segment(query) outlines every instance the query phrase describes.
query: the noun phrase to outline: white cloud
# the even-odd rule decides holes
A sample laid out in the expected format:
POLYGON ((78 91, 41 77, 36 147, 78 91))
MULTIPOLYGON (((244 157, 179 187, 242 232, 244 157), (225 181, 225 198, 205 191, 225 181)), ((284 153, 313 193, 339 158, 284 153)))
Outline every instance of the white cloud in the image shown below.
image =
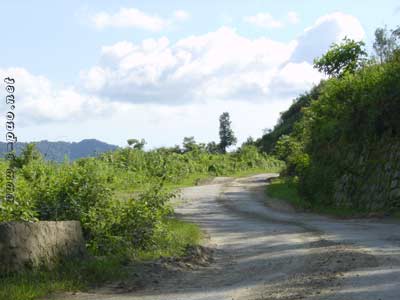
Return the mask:
POLYGON ((218 141, 218 117, 224 111, 230 111, 234 131, 241 144, 249 136, 260 136, 264 127, 273 127, 279 116, 279 112, 285 109, 289 104, 291 100, 287 98, 259 103, 243 101, 234 101, 214 99, 208 99, 201 103, 189 103, 184 105, 174 106, 152 103, 144 103, 140 104, 108 102, 98 97, 84 94, 73 88, 57 88, 45 77, 32 74, 22 68, 0 69, 0 77, 10 76, 16 79, 16 122, 17 128, 16 132, 19 141, 57 140, 78 141, 87 138, 96 138, 107 142, 124 146, 128 138, 136 137, 145 138, 149 147, 168 146, 175 144, 180 144, 185 136, 195 136, 197 141, 201 142, 218 141))
POLYGON ((76 121, 70 121, 53 123, 50 131, 48 124, 40 123, 25 127, 18 127, 17 135, 20 141, 29 140, 40 140, 44 139, 53 140, 61 139, 69 141, 77 141, 87 138, 95 138, 125 147, 127 138, 146 138, 148 148, 163 146, 171 146, 175 144, 181 144, 184 136, 195 136, 196 141, 201 142, 218 141, 218 118, 222 112, 229 111, 231 117, 233 130, 239 141, 239 145, 249 136, 257 137, 261 136, 263 128, 272 128, 279 117, 279 112, 287 109, 291 102, 290 97, 276 101, 270 101, 262 103, 210 100, 203 103, 197 103, 179 106, 170 106, 150 104, 132 104, 124 103, 117 107, 113 113, 104 118, 76 121))
POLYGON ((296 97, 300 93, 304 91, 320 81, 322 78, 321 74, 310 64, 306 62, 298 63, 289 62, 282 67, 274 77, 271 82, 270 85, 274 87, 273 89, 275 94, 281 98, 288 97, 296 97))
POLYGON ((123 41, 102 48, 98 64, 80 73, 85 86, 80 89, 71 87, 63 88, 56 87, 45 77, 33 75, 26 70, 17 68, 0 71, 0 77, 13 73, 18 82, 18 120, 30 120, 34 124, 21 129, 21 134, 33 139, 51 138, 53 132, 67 127, 74 139, 92 137, 123 145, 128 137, 145 137, 150 146, 169 145, 180 142, 184 136, 193 135, 200 141, 217 140, 218 115, 225 111, 231 112, 234 129, 241 142, 249 135, 260 136, 262 128, 273 126, 282 111, 288 107, 294 97, 308 89, 323 77, 312 68, 311 59, 322 54, 331 43, 339 40, 346 35, 356 39, 363 37, 364 31, 356 18, 340 13, 334 13, 320 18, 297 39, 286 43, 264 38, 251 38, 240 35, 234 28, 222 27, 215 31, 204 34, 187 37, 172 43, 168 38, 146 39, 138 43, 123 41), (52 124, 51 131, 44 121, 65 121, 52 124), (105 114, 107 118, 96 118, 105 114))
POLYGON ((297 13, 293 11, 289 11, 291 12, 288 12, 287 17, 289 23, 292 24, 297 24, 299 21, 299 17, 297 13))
POLYGON ((282 22, 277 20, 269 13, 257 13, 256 15, 244 17, 244 21, 250 24, 263 28, 279 28, 283 26, 282 22))
POLYGON ((333 42, 338 42, 345 36, 358 40, 364 38, 364 31, 358 20, 353 16, 341 13, 335 13, 321 17, 296 40, 285 43, 262 37, 258 38, 249 38, 241 35, 233 28, 224 26, 213 32, 181 39, 172 44, 166 37, 155 39, 147 39, 138 44, 125 41, 103 47, 99 63, 80 74, 88 91, 102 98, 108 98, 115 101, 124 101, 134 103, 161 103, 174 105, 210 99, 246 101, 254 101, 290 95, 294 96, 308 89, 323 77, 312 68, 313 59, 323 54, 333 42))
POLYGON ((29 124, 32 122, 39 122, 75 120, 103 115, 106 113, 111 113, 115 104, 102 101, 97 97, 93 95, 86 95, 79 92, 74 87, 60 88, 55 88, 48 79, 42 76, 33 75, 23 68, 9 68, 7 69, 0 69, 0 77, 5 77, 9 76, 15 78, 16 82, 16 115, 20 124, 29 124))
POLYGON ((202 100, 209 98, 247 100, 263 99, 272 87, 268 84, 278 71, 280 65, 284 63, 289 59, 296 44, 295 42, 283 43, 264 38, 250 39, 239 35, 234 29, 227 27, 222 27, 216 31, 198 36, 193 36, 182 39, 171 45, 167 38, 153 39, 144 40, 141 44, 133 44, 126 41, 102 48, 102 56, 99 64, 81 74, 87 88, 92 92, 105 97, 139 103, 181 103, 202 100))
POLYGON ((346 14, 339 12, 338 12, 320 17, 316 21, 311 27, 305 29, 304 33, 298 38, 298 45, 291 58, 291 61, 298 62, 305 62, 312 63, 314 58, 320 56, 328 50, 332 43, 341 41, 345 36, 357 40, 362 40, 365 35, 364 29, 357 18, 351 15, 346 14))
POLYGON ((125 28, 135 28, 147 30, 156 32, 166 28, 175 22, 185 21, 190 17, 189 13, 183 10, 176 10, 171 18, 162 18, 156 15, 150 15, 138 9, 134 8, 122 8, 117 12, 113 14, 105 12, 100 12, 95 14, 90 17, 91 22, 95 25, 96 28, 101 29, 108 27, 125 28))

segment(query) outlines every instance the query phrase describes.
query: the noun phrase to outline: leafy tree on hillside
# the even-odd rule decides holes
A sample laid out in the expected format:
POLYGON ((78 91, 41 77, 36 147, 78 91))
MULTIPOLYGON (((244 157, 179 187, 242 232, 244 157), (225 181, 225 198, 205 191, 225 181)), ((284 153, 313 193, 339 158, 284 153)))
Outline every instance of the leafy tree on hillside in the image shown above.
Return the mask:
POLYGON ((241 147, 248 146, 254 146, 256 143, 254 139, 252 138, 254 137, 249 136, 245 142, 243 142, 241 147))
POLYGON ((144 146, 146 143, 147 142, 143 139, 140 140, 140 141, 137 139, 128 139, 127 141, 128 145, 134 149, 141 150, 143 150, 144 146))
POLYGON ((183 151, 184 153, 196 150, 197 148, 198 150, 198 145, 197 145, 195 140, 193 136, 189 137, 184 137, 183 142, 183 151))
POLYGON ((294 100, 292 104, 287 111, 281 113, 280 118, 278 122, 275 126, 273 130, 265 130, 263 136, 255 142, 258 148, 264 152, 271 153, 274 149, 277 142, 282 135, 291 135, 294 129, 295 124, 303 117, 304 111, 306 108, 310 106, 311 102, 317 100, 326 81, 321 81, 318 85, 314 86, 310 91, 303 94, 298 97, 294 100))
POLYGON ((40 153, 35 144, 36 143, 30 143, 26 145, 24 149, 22 149, 21 154, 18 158, 17 156, 13 162, 12 162, 14 166, 18 168, 22 168, 23 166, 27 165, 33 161, 38 160, 42 160, 43 158, 42 154, 40 153))
POLYGON ((380 63, 384 62, 389 58, 390 58, 394 51, 400 47, 398 41, 400 38, 400 27, 395 30, 392 30, 390 35, 386 27, 384 28, 377 28, 375 31, 375 40, 373 44, 374 51, 379 59, 380 63))
POLYGON ((222 153, 226 153, 226 148, 237 143, 237 140, 231 128, 231 124, 229 112, 225 112, 220 116, 219 120, 220 124, 219 132, 220 138, 220 148, 222 153))
POLYGON ((364 48, 365 43, 361 41, 357 42, 353 40, 346 37, 343 40, 341 44, 334 43, 328 51, 320 58, 316 58, 314 61, 314 67, 327 75, 335 77, 341 77, 347 73, 353 73, 362 65, 366 58, 367 54, 364 48))
POLYGON ((288 135, 282 135, 278 140, 275 146, 274 151, 277 158, 284 161, 287 161, 289 156, 293 154, 293 152, 298 151, 299 146, 300 147, 295 139, 288 135))
POLYGON ((167 154, 175 153, 180 154, 182 153, 182 150, 179 145, 176 145, 172 147, 160 147, 154 150, 160 153, 167 154))
POLYGON ((216 154, 220 153, 220 147, 216 142, 212 141, 208 143, 207 144, 205 148, 206 151, 211 154, 216 154))

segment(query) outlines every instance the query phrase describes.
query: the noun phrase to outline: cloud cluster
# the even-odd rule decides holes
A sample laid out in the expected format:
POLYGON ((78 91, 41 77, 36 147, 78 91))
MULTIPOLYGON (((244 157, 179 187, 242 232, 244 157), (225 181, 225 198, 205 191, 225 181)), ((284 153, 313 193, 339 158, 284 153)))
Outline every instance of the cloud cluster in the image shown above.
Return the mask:
POLYGON ((339 42, 346 36, 358 41, 363 39, 365 36, 364 30, 358 19, 353 16, 343 13, 338 12, 323 16, 317 19, 313 26, 306 28, 303 33, 298 39, 298 45, 292 55, 290 60, 293 62, 305 62, 312 63, 314 58, 319 57, 328 50, 332 43, 339 42))
POLYGON ((0 78, 10 77, 15 78, 16 82, 16 114, 18 123, 26 125, 32 123, 55 121, 78 120, 85 118, 90 118, 112 112, 115 104, 103 101, 96 96, 83 94, 72 87, 60 88, 53 87, 50 81, 46 77, 33 75, 23 68, 10 68, 6 69, 0 69, 0 78))
POLYGON ((158 39, 148 39, 139 44, 134 44, 126 41, 102 48, 102 54, 99 64, 86 71, 82 72, 81 76, 87 89, 92 93, 112 99, 127 101, 134 103, 167 103, 174 104, 208 99, 253 100, 261 99, 275 90, 271 83, 276 76, 283 76, 281 70, 283 64, 287 62, 296 46, 296 42, 283 43, 264 38, 250 39, 238 34, 235 29, 228 27, 222 27, 214 32, 182 39, 172 45, 166 37, 158 39))
POLYGON ((288 95, 287 87, 290 86, 290 93, 298 93, 308 88, 315 82, 319 80, 320 76, 310 65, 290 63, 289 59, 298 45, 296 41, 283 43, 264 38, 251 39, 241 36, 233 28, 223 27, 216 31, 199 36, 194 36, 183 39, 172 45, 167 38, 153 39, 144 40, 141 44, 136 45, 125 41, 103 48, 99 64, 81 73, 85 86, 90 92, 103 97, 120 101, 128 101, 132 103, 157 103, 172 104, 187 103, 209 99, 253 101, 266 100, 267 96, 278 97, 282 94, 288 95))
MULTIPOLYGON (((105 115, 122 114, 121 110, 142 113, 151 107, 158 112, 160 120, 167 122, 176 114, 182 117, 175 117, 177 124, 189 116, 195 116, 202 106, 217 110, 227 106, 239 116, 244 107, 250 107, 252 113, 261 107, 265 108, 269 105, 277 109, 283 107, 279 103, 287 104, 293 98, 319 81, 323 77, 312 66, 312 59, 324 53, 332 42, 336 42, 346 35, 351 38, 360 39, 364 36, 364 31, 356 18, 342 13, 335 13, 320 18, 297 38, 288 42, 279 42, 265 37, 251 38, 242 35, 230 27, 222 27, 215 31, 204 34, 187 37, 171 43, 168 38, 146 39, 138 43, 123 41, 102 48, 98 64, 80 73, 84 87, 54 87, 47 78, 34 75, 23 69, 19 68, 0 70, 0 76, 11 74, 18 79, 18 116, 27 121, 37 122, 92 118, 105 115)), ((175 12, 175 18, 183 20, 188 17, 184 12, 175 12)), ((148 124, 156 124, 155 120, 146 119, 148 124)), ((291 15, 292 22, 296 21, 295 15, 291 15)), ((278 115, 278 111, 274 111, 271 115, 278 115)), ((252 131, 248 129, 243 135, 252 131)))
POLYGON ((114 100, 136 103, 154 103, 173 104, 188 103, 208 99, 254 101, 293 96, 309 88, 323 77, 312 68, 312 62, 314 58, 323 54, 333 42, 337 42, 345 36, 358 40, 363 38, 364 30, 355 17, 341 13, 335 13, 319 18, 312 26, 308 28, 295 40, 285 43, 262 37, 258 38, 249 38, 241 35, 232 27, 222 27, 215 31, 202 35, 188 37, 180 40, 173 44, 166 37, 143 40, 139 45, 124 41, 102 48, 100 61, 97 65, 80 73, 87 90, 96 95, 114 100))
POLYGON ((113 14, 105 12, 99 12, 91 16, 90 19, 96 28, 101 29, 108 27, 125 28, 135 28, 147 30, 156 32, 164 29, 174 23, 187 20, 190 16, 186 11, 182 10, 178 10, 174 12, 172 17, 167 19, 166 18, 162 18, 156 15, 150 15, 138 9, 134 8, 120 8, 119 11, 113 14))

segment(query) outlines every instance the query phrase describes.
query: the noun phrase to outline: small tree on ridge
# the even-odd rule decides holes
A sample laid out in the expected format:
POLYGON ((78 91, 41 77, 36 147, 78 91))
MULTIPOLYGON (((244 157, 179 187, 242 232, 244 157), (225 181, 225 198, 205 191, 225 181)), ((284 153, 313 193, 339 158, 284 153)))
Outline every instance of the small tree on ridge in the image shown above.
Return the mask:
POLYGON ((237 140, 231 128, 231 124, 230 117, 228 112, 223 112, 219 119, 220 125, 219 131, 220 139, 220 143, 219 145, 222 153, 226 153, 226 148, 232 145, 236 145, 237 140))

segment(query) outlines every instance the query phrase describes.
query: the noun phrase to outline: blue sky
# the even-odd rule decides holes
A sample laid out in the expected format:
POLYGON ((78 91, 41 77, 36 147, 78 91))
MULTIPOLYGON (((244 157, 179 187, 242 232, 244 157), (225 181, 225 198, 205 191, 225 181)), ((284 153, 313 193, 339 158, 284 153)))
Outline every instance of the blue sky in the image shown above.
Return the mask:
POLYGON ((231 112, 233 126, 241 142, 250 135, 260 136, 263 128, 270 128, 275 124, 280 112, 288 107, 294 97, 322 79, 311 67, 311 57, 324 53, 330 43, 338 41, 345 35, 366 41, 367 45, 371 45, 375 28, 386 25, 391 29, 400 24, 400 2, 391 0, 375 1, 254 1, 147 1, 11 1, 2 3, 3 16, 0 20, 3 45, 0 49, 0 74, 16 76, 17 84, 17 132, 20 142, 43 139, 77 141, 84 138, 97 138, 114 144, 125 145, 127 138, 146 138, 150 147, 180 143, 185 135, 204 142, 218 139, 218 116, 224 111, 231 112))

